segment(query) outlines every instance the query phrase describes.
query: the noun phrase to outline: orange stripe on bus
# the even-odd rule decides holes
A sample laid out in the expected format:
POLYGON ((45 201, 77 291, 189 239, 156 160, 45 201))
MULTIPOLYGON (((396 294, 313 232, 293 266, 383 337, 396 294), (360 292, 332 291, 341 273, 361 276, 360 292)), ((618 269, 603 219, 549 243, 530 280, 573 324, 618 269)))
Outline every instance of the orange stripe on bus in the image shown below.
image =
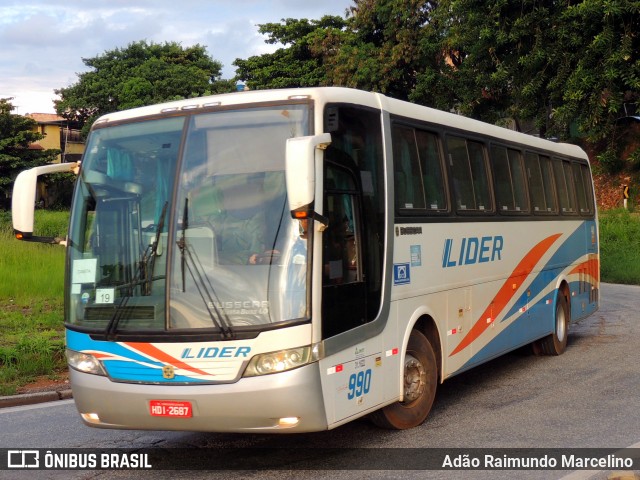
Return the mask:
POLYGON ((111 358, 115 356, 109 353, 99 352, 85 351, 82 353, 86 353, 91 355, 98 359, 99 359, 111 358))
POLYGON ((460 343, 449 356, 453 356, 461 351, 469 345, 475 340, 490 326, 491 322, 485 321, 490 314, 492 319, 497 317, 515 294, 517 290, 513 288, 513 282, 517 278, 530 273, 543 255, 547 252, 552 245, 562 234, 554 234, 544 239, 535 246, 526 254, 500 289, 492 301, 460 343))
POLYGON ((174 358, 165 352, 157 348, 150 344, 133 342, 124 342, 124 344, 148 355, 159 361, 166 363, 178 368, 202 375, 212 375, 204 371, 193 367, 181 361, 174 358))
POLYGON ((585 270, 592 276, 591 272, 595 272, 598 271, 598 267, 599 263, 598 259, 590 259, 575 267, 570 273, 571 274, 580 273, 585 270))

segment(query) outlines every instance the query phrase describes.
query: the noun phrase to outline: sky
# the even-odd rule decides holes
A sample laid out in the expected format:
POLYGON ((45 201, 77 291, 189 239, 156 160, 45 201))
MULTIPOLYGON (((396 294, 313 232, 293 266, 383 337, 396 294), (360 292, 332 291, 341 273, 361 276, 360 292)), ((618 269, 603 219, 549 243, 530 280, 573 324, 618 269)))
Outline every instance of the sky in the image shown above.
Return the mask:
POLYGON ((222 78, 233 78, 235 74, 234 60, 274 51, 278 46, 266 44, 258 31, 258 24, 277 22, 284 18, 299 18, 318 19, 327 14, 344 17, 347 9, 354 4, 351 0, 74 0, 3 0, 0 4, 0 98, 13 97, 14 113, 54 113, 55 90, 72 85, 78 81, 78 74, 88 70, 81 58, 91 58, 140 40, 157 43, 178 42, 184 47, 198 44, 206 46, 210 56, 223 64, 222 78))

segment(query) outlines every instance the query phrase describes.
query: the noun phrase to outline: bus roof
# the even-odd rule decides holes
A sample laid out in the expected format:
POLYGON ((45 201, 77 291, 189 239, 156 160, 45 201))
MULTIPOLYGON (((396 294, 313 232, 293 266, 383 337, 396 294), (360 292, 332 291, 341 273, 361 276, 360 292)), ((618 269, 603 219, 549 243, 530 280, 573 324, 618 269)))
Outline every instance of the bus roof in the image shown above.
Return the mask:
POLYGON ((253 90, 180 100, 106 114, 98 119, 94 125, 101 126, 106 123, 127 121, 137 118, 167 114, 183 111, 194 111, 207 108, 251 104, 308 98, 316 101, 321 106, 327 103, 342 103, 360 105, 380 109, 399 116, 471 132, 481 135, 538 149, 548 150, 556 153, 588 160, 586 153, 579 147, 575 145, 550 141, 455 114, 388 97, 382 94, 341 87, 317 87, 307 88, 264 90, 253 90))

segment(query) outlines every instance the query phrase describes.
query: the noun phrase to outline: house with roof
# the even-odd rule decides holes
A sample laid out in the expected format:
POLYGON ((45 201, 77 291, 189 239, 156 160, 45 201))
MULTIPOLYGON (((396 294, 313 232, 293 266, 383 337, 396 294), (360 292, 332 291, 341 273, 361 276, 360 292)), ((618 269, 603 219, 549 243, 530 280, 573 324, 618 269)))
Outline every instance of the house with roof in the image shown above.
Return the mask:
MULTIPOLYGON (((42 139, 29 145, 29 149, 55 149, 61 152, 54 161, 55 163, 80 161, 85 148, 85 144, 80 131, 75 123, 55 114, 45 113, 34 113, 24 115, 36 121, 34 130, 43 135, 42 139)), ((57 204, 70 202, 72 183, 61 181, 51 183, 40 179, 37 185, 36 202, 43 207, 47 207, 57 204)))
POLYGON ((56 114, 44 113, 32 113, 25 116, 36 121, 36 126, 37 132, 44 135, 43 139, 32 144, 29 148, 36 149, 56 149, 62 151, 59 155, 55 163, 79 161, 84 151, 85 144, 82 138, 80 130, 75 128, 73 123, 56 114))

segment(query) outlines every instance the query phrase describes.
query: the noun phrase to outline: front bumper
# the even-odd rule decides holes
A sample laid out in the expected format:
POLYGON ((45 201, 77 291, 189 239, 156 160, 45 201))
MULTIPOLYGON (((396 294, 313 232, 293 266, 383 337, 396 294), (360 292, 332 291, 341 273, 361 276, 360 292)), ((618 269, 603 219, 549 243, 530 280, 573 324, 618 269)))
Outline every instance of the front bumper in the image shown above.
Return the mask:
POLYGON ((77 408, 86 425, 99 428, 222 432, 287 433, 327 430, 328 426, 321 387, 318 364, 314 363, 291 371, 258 377, 244 378, 233 384, 193 385, 155 385, 113 382, 106 377, 82 373, 70 368, 70 379, 77 408), (156 417, 150 414, 150 400, 187 401, 192 403, 193 416, 189 418, 156 417), (281 418, 299 418, 298 422, 293 425, 282 426, 281 418))

